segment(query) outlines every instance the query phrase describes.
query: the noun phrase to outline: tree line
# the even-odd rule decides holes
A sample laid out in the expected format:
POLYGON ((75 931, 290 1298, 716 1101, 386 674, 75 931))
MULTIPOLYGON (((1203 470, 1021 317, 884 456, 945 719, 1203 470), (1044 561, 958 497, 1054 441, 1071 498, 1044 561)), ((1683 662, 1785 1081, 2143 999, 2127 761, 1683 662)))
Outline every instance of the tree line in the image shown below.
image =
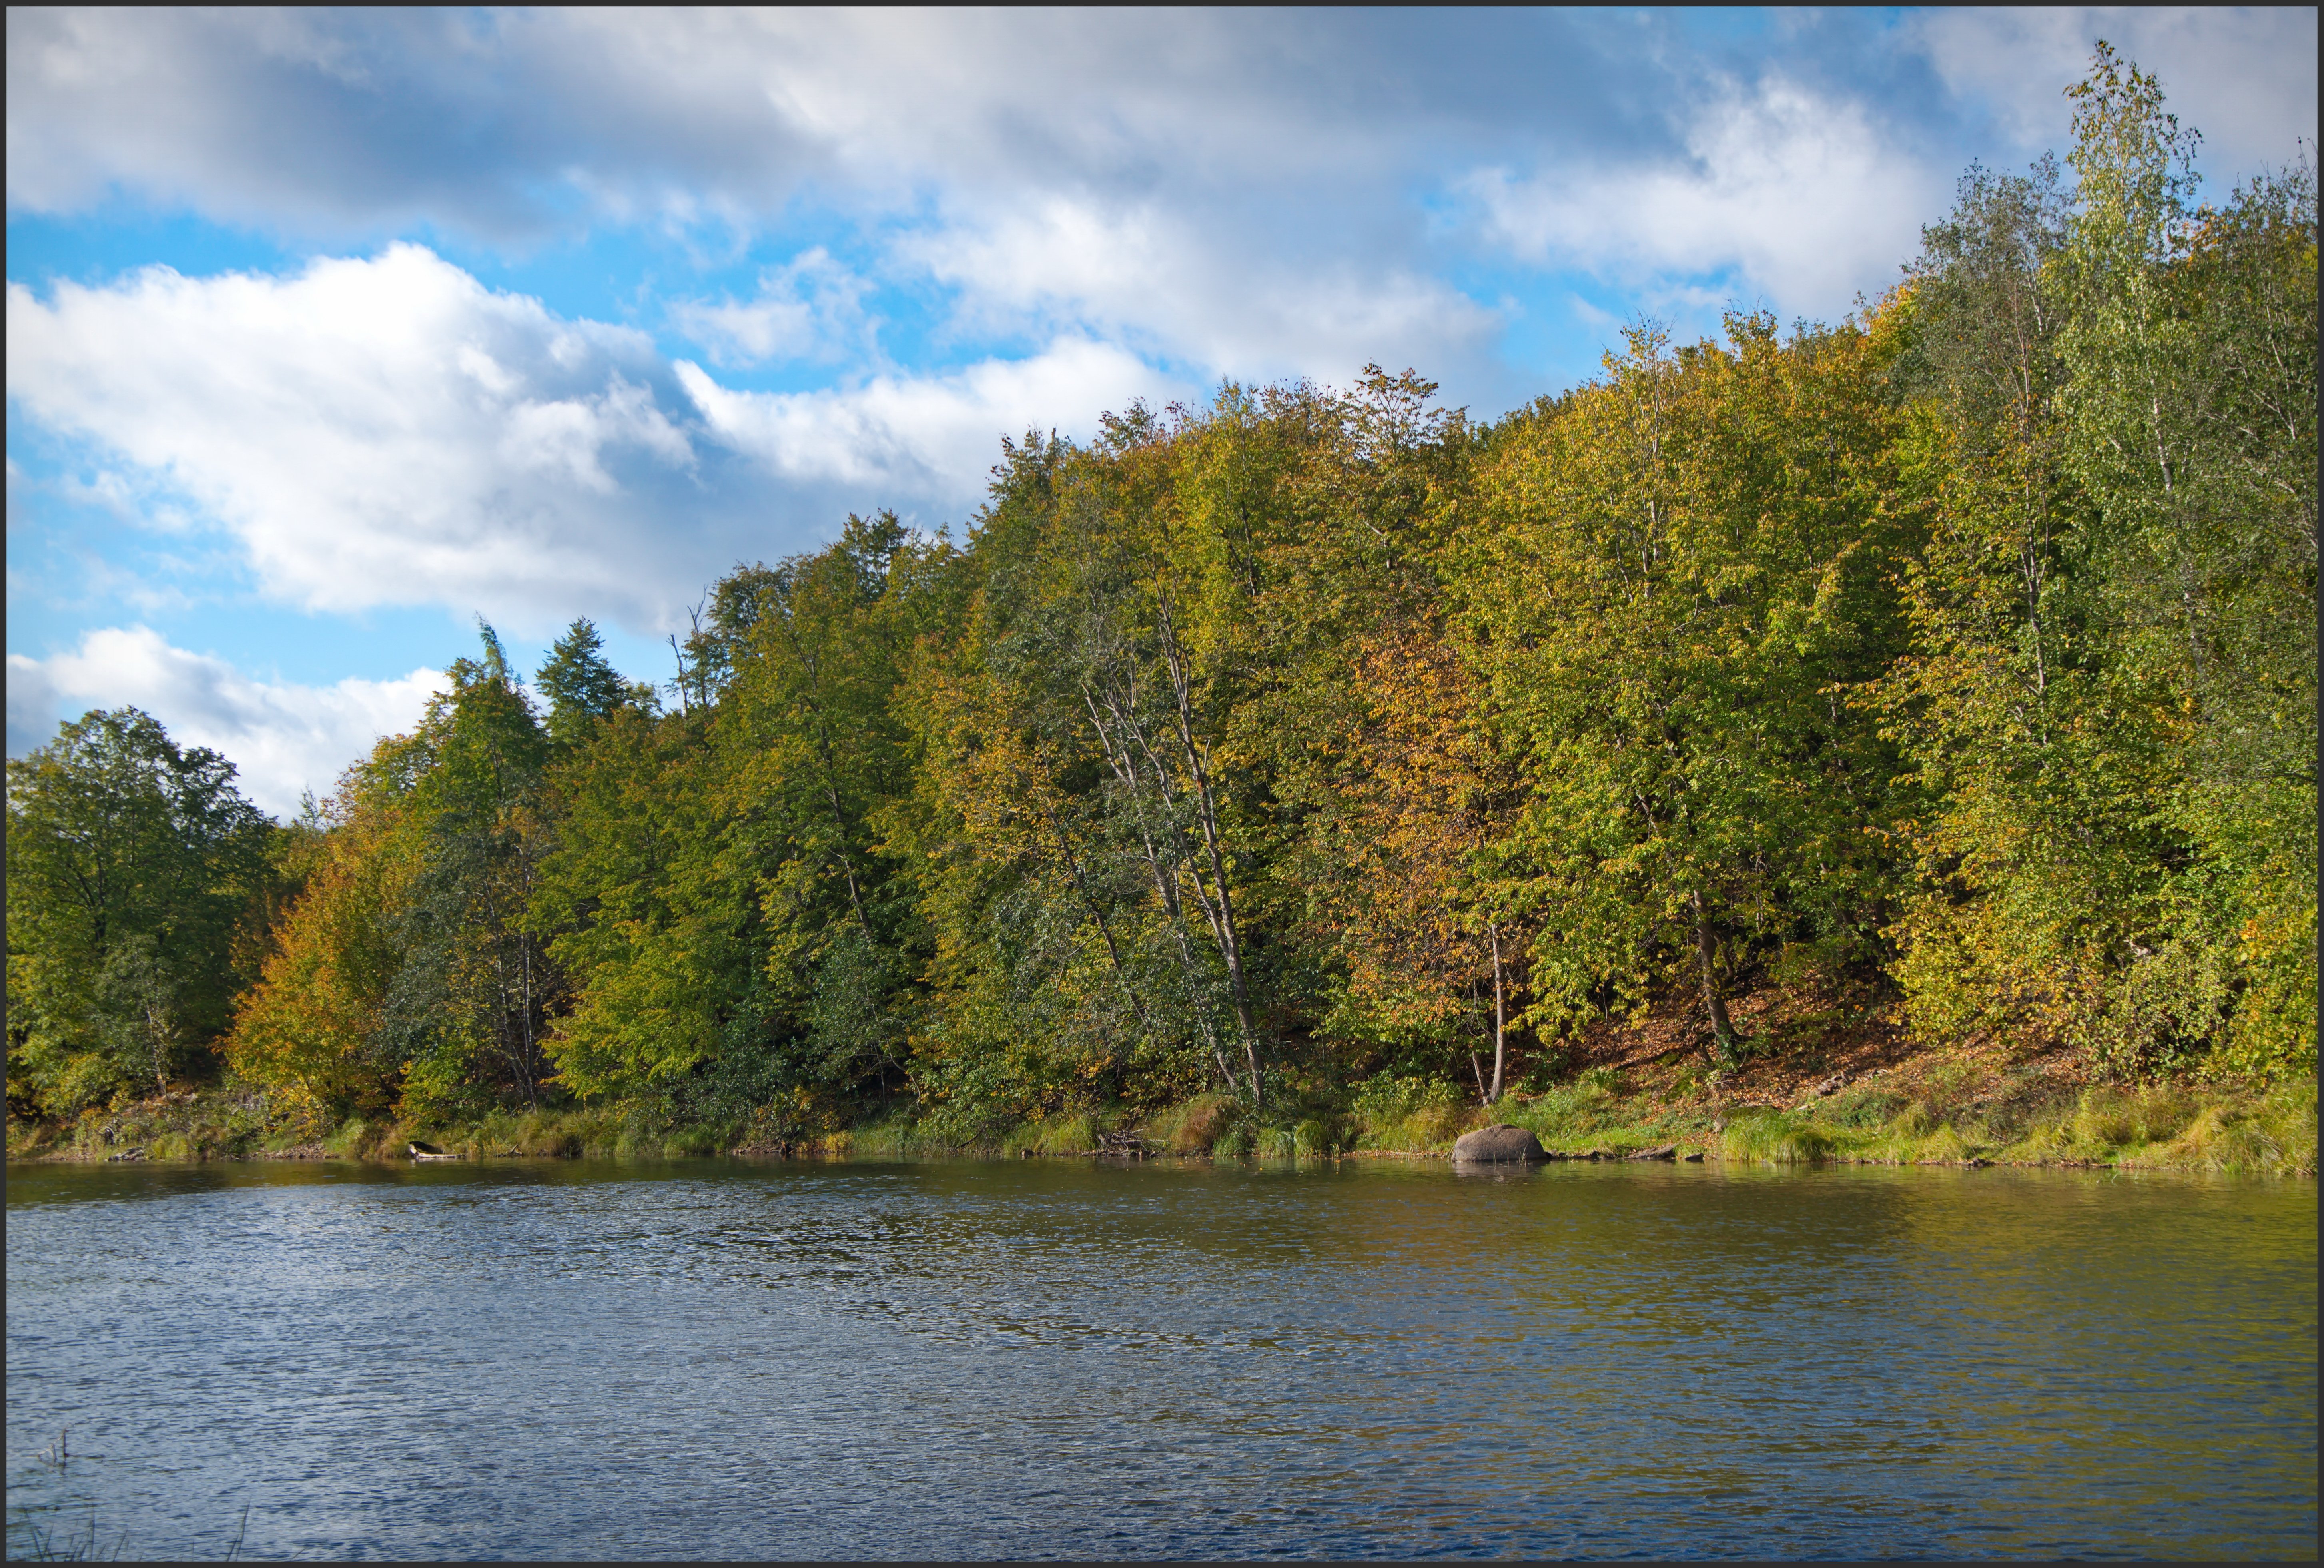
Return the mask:
POLYGON ((825 549, 733 570, 706 595, 667 687, 624 681, 578 620, 528 684, 489 629, 412 733, 386 739, 295 824, 272 825, 233 791, 230 766, 132 710, 88 715, 8 771, 9 1092, 12 1112, 66 1116, 139 1084, 226 1070, 323 1112, 451 1117, 494 1104, 581 1099, 827 1127, 899 1107, 963 1139, 1066 1107, 1227 1093, 1256 1108, 1332 1097, 1376 1072, 1462 1078, 1492 1099, 1596 1023, 1682 1001, 1721 1061, 1760 1051, 1729 1006, 1747 989, 1858 981, 1887 988, 1916 1036, 2073 1043, 2114 1075, 2311 1075, 2316 1029, 2316 221, 2307 162, 2199 203, 2187 132, 2150 78, 2103 49, 2073 98, 2073 152, 2019 175, 1972 169, 1897 286, 1835 327, 1732 313, 1720 343, 1634 327, 1595 380, 1488 423, 1434 406, 1431 383, 1372 368, 1351 388, 1226 385, 1207 407, 1109 414, 1094 440, 1005 440, 986 502, 959 540, 854 516, 825 549))

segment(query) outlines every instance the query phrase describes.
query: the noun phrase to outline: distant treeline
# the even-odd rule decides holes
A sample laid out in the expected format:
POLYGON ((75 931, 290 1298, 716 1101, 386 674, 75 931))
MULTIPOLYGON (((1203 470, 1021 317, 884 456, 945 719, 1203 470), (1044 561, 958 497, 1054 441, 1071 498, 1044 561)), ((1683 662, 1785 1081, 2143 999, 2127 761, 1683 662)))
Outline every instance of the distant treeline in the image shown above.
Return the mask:
POLYGON ((899 1105, 960 1135, 1084 1102, 1326 1097, 1379 1071, 1477 1081, 1554 1069, 1560 1043, 1594 1020, 1683 998, 1715 1053, 1751 1052, 1727 1006, 1741 987, 1877 980, 1932 1042, 1987 1033, 2078 1044, 2114 1075, 2310 1075, 2316 1061, 2316 196, 2307 163, 2195 206, 2189 151, 2153 81, 2103 51, 2073 99, 2071 174, 1971 172, 1898 287, 1838 327, 1730 316, 1723 346, 1636 328, 1597 381, 1487 424, 1430 407, 1431 383, 1372 370, 1351 390, 1227 386, 1206 410, 1108 415, 1095 441, 1006 441, 986 504, 959 540, 854 516, 830 547, 717 582, 665 689, 624 682, 578 621, 527 687, 489 632, 413 733, 386 740, 302 821, 277 827, 241 801, 219 757, 179 750, 141 713, 93 714, 8 770, 9 1094, 12 1111, 68 1116, 134 1085, 226 1070, 331 1114, 394 1108, 423 1119, 550 1095, 830 1125, 899 1105))

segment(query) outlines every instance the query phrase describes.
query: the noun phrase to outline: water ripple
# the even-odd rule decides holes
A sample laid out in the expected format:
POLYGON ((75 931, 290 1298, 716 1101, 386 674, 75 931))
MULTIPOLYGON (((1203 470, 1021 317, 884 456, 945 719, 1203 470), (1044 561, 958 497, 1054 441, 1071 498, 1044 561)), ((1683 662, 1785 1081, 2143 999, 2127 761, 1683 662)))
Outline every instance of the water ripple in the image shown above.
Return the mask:
POLYGON ((395 1172, 346 1167, 12 1171, 9 1184, 7 1400, 11 1517, 96 1517, 134 1556, 222 1554, 248 1505, 247 1552, 290 1557, 2313 1555, 2315 1540, 2315 1197, 2311 1185, 2122 1182, 2076 1175, 1555 1167, 1523 1180, 1478 1184, 1434 1170, 1272 1172, 1019 1163, 763 1167, 706 1160, 659 1167, 503 1166, 395 1172), (67 1425, 76 1461, 36 1458, 67 1425))

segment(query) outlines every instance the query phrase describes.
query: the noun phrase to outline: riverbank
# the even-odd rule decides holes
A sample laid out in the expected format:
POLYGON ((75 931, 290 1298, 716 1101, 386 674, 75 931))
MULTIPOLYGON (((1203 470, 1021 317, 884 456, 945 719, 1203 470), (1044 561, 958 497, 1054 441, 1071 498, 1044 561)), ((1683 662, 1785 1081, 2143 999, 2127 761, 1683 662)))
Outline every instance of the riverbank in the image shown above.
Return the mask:
POLYGON ((456 1126, 354 1120, 322 1132, 271 1118, 263 1096, 230 1088, 181 1092, 89 1115, 69 1126, 10 1123, 9 1160, 183 1162, 213 1159, 405 1160, 414 1140, 465 1158, 651 1158, 714 1156, 877 1158, 980 1153, 1008 1158, 1161 1157, 1273 1160, 1336 1158, 1445 1158, 1461 1133, 1499 1121, 1529 1129, 1553 1155, 1619 1159, 1658 1149, 1729 1162, 2048 1166, 2313 1177, 2318 1163, 2314 1082, 2263 1089, 2229 1085, 2087 1086, 2048 1093, 2039 1075, 2000 1090, 1959 1079, 1952 1085, 1905 1072, 1819 1081, 1789 1104, 1726 1093, 1724 1084, 1699 1081, 1680 1092, 1616 1067, 1597 1067, 1560 1087, 1506 1096, 1489 1111, 1439 1084, 1382 1078, 1362 1085, 1350 1106, 1295 1108, 1270 1118, 1218 1095, 1159 1109, 1106 1105, 1013 1126, 986 1139, 960 1139, 906 1113, 816 1135, 779 1136, 764 1118, 712 1123, 678 1123, 631 1110, 574 1108, 502 1112, 456 1126))

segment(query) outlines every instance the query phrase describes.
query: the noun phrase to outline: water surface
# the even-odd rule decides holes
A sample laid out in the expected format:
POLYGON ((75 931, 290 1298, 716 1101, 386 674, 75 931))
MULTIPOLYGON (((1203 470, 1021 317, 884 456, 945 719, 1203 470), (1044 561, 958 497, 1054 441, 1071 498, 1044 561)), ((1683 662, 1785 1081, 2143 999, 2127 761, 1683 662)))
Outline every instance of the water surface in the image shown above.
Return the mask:
POLYGON ((1377 1161, 1301 1170, 1027 1162, 817 1165, 697 1161, 653 1166, 16 1167, 8 1172, 6 1410, 12 1553, 25 1518, 141 1556, 225 1555, 248 1512, 243 1554, 343 1557, 2315 1555, 2317 1197, 2312 1184, 2212 1184, 2049 1173, 1558 1166, 1499 1180, 1377 1161))

